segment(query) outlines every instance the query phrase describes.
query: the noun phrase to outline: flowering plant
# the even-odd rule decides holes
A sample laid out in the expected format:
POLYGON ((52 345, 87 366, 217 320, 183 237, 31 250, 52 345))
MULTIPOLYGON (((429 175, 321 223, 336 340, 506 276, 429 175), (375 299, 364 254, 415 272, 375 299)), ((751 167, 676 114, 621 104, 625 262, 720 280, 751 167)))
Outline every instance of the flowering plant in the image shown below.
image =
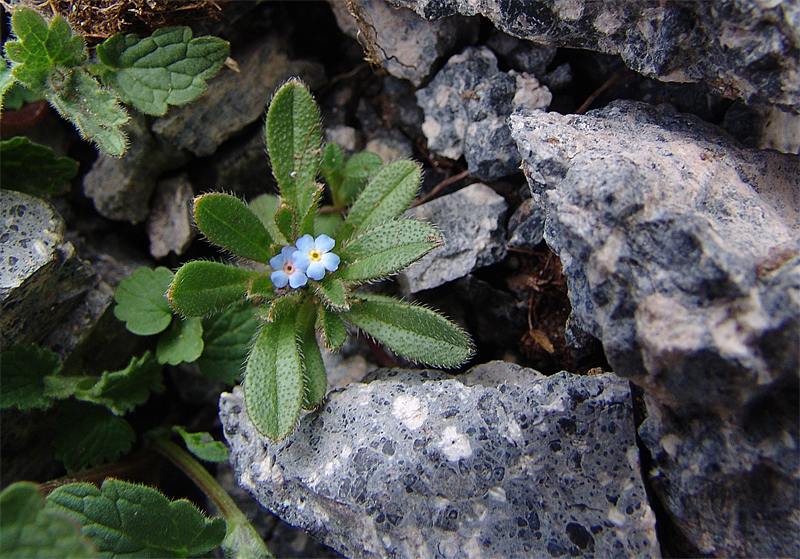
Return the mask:
POLYGON ((266 116, 266 145, 281 195, 256 198, 250 205, 227 193, 209 193, 196 197, 193 208, 196 225, 209 241, 243 259, 264 265, 256 270, 210 261, 194 261, 184 264, 177 272, 166 295, 175 311, 187 317, 207 316, 244 300, 253 304, 262 321, 247 358, 244 377, 245 405, 256 427, 267 437, 280 440, 293 430, 302 409, 312 410, 323 401, 328 383, 316 335, 328 350, 340 349, 349 331, 361 331, 407 359, 441 367, 457 367, 472 355, 472 342, 463 330, 429 308, 385 296, 357 291, 358 286, 394 275, 444 242, 439 232, 429 224, 412 219, 400 219, 420 188, 421 170, 415 162, 400 159, 383 167, 373 154, 357 154, 345 163, 340 148, 332 143, 323 148, 319 111, 309 91, 299 80, 290 80, 275 92, 266 116), (325 188, 316 181, 320 172, 327 180, 334 206, 324 213, 317 210, 325 188))

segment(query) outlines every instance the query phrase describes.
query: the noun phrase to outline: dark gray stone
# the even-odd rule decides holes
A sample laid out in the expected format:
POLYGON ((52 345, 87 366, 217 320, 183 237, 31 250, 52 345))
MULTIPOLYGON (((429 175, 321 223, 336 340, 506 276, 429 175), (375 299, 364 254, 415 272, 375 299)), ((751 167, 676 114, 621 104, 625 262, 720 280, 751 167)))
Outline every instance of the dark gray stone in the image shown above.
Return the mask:
POLYGON ((496 27, 511 35, 543 44, 600 51, 609 54, 619 54, 630 68, 649 77, 669 81, 690 82, 703 81, 726 97, 738 97, 747 101, 791 106, 800 110, 800 2, 793 0, 782 2, 747 0, 735 3, 718 1, 665 3, 658 0, 648 0, 634 4, 626 1, 592 2, 581 0, 540 0, 529 2, 513 2, 462 0, 388 0, 393 5, 406 7, 431 20, 459 13, 468 16, 481 14, 489 18, 496 27))
POLYGON ((220 415, 239 485, 288 522, 302 528, 350 558, 401 557, 459 558, 476 557, 521 558, 566 555, 590 557, 660 557, 653 516, 641 481, 629 385, 613 375, 581 376, 559 373, 550 377, 502 361, 476 367, 463 377, 451 378, 437 371, 380 370, 370 380, 330 394, 324 406, 301 419, 297 429, 284 441, 272 442, 259 435, 246 415, 241 388, 220 398, 220 415))
POLYGON ((172 253, 179 257, 186 250, 196 234, 191 215, 191 205, 194 194, 193 187, 185 173, 178 176, 159 181, 152 206, 152 210, 147 223, 147 232, 150 239, 150 253, 156 259, 160 259, 172 253))
POLYGON ((509 248, 513 248, 525 250, 533 250, 543 239, 546 214, 544 207, 536 200, 532 198, 527 198, 519 207, 509 220, 508 229, 509 239, 507 245, 509 248))
POLYGON ((60 215, 45 201, 39 198, 15 191, 0 189, 0 346, 8 348, 17 343, 38 342, 77 304, 91 284, 90 273, 75 253, 74 246, 64 238, 65 225, 60 215))
POLYGON ((432 288, 466 275, 475 269, 490 265, 501 260, 505 255, 505 237, 504 218, 508 205, 503 198, 486 185, 476 183, 450 194, 435 199, 408 210, 405 215, 430 223, 437 227, 444 237, 444 245, 433 250, 427 255, 404 270, 399 279, 404 289, 410 293, 432 288))
POLYGON ((549 45, 540 45, 532 42, 519 39, 496 30, 488 40, 486 44, 497 55, 504 58, 511 67, 518 71, 530 73, 538 77, 543 76, 548 66, 556 55, 556 47, 549 45))
POLYGON ((725 556, 800 556, 800 527, 797 404, 800 344, 800 192, 797 187, 800 158, 775 152, 743 149, 721 130, 696 118, 637 103, 620 101, 585 116, 520 111, 509 119, 532 191, 548 209, 544 238, 561 259, 568 282, 573 325, 601 340, 615 373, 635 381, 647 390, 650 414, 647 440, 658 461, 653 481, 669 511, 688 539, 704 553, 725 556), (758 491, 747 489, 756 475, 760 482, 758 491), (765 495, 779 495, 785 500, 771 501, 765 495))
POLYGON ((428 140, 428 147, 437 154, 456 160, 463 154, 472 175, 489 181, 518 172, 520 159, 506 124, 507 117, 517 106, 531 109, 547 107, 552 99, 551 93, 532 76, 525 74, 499 72, 495 55, 487 48, 468 47, 462 53, 452 57, 429 85, 417 92, 417 99, 425 114, 422 130, 428 140))

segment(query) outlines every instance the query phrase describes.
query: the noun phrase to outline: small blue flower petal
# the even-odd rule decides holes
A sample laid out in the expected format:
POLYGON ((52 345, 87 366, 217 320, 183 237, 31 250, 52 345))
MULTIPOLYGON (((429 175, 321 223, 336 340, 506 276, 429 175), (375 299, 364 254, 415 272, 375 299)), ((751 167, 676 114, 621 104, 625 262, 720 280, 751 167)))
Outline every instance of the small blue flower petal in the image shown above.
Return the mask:
POLYGON ((324 253, 328 252, 333 248, 335 244, 335 240, 325 234, 321 234, 316 238, 315 243, 317 249, 324 253))
POLYGON ((321 262, 325 269, 332 272, 337 270, 340 262, 340 257, 332 252, 327 252, 321 256, 321 262))
MULTIPOLYGON (((281 288, 286 286, 290 279, 290 276, 286 274, 283 270, 275 270, 270 276, 273 283, 277 288, 281 288)), ((270 262, 272 266, 272 259, 270 262)))
POLYGON ((313 250, 315 245, 314 238, 309 234, 305 234, 297 240, 295 245, 299 251, 307 253, 313 250))
POLYGON ((324 277, 325 273, 325 268, 321 262, 317 261, 309 264, 305 272, 308 277, 314 280, 319 281, 324 277))
POLYGON ((294 264, 299 271, 305 272, 311 262, 310 258, 307 252, 298 250, 294 256, 294 264))
POLYGON ((306 275, 298 270, 294 273, 288 276, 289 284, 292 289, 296 289, 303 286, 307 284, 307 279, 306 275))

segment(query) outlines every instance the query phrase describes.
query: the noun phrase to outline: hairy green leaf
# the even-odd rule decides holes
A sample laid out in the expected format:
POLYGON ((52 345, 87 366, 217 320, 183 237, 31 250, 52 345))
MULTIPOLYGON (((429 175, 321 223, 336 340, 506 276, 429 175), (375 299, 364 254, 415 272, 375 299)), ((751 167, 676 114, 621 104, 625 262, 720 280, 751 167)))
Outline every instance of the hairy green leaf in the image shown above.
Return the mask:
POLYGON ((298 419, 304 395, 304 375, 301 356, 296 337, 295 316, 298 306, 296 301, 283 298, 275 302, 272 321, 264 323, 257 336, 247 362, 244 382, 245 400, 248 413, 257 429, 266 436, 274 440, 282 439, 292 431, 298 419))
POLYGON ((343 221, 343 217, 338 213, 318 213, 314 219, 314 226, 313 235, 316 239, 319 235, 325 234, 334 239, 343 221))
POLYGON ((203 352, 204 345, 202 336, 203 332, 201 319, 197 317, 174 321, 172 327, 159 338, 156 349, 156 355, 159 363, 164 364, 176 365, 183 362, 195 362, 203 352))
POLYGON ((41 348, 34 344, 17 344, 0 354, 0 402, 3 409, 14 407, 19 409, 40 408, 47 408, 52 404, 53 398, 49 393, 45 379, 49 376, 55 376, 62 367, 60 359, 55 353, 47 349, 41 348))
POLYGON ((107 477, 100 489, 90 483, 71 483, 58 487, 47 498, 47 507, 65 512, 82 524, 82 533, 93 541, 102 554, 112 557, 134 556, 145 557, 185 557, 207 553, 217 547, 225 536, 226 524, 223 519, 208 519, 188 500, 170 501, 155 489, 107 477))
POLYGON ((411 219, 403 219, 390 221, 357 236, 341 250, 340 255, 344 264, 330 277, 355 282, 365 282, 384 278, 401 270, 443 243, 441 236, 435 228, 423 222, 411 219))
MULTIPOLYGON (((342 149, 336 142, 331 142, 326 144, 323 149, 320 167, 320 172, 333 193, 338 192, 344 177, 343 173, 344 165, 344 154, 342 149)), ((333 198, 336 199, 335 193, 333 198)))
POLYGON ((158 116, 165 115, 169 105, 184 105, 201 96, 206 90, 206 81, 219 71, 230 52, 230 45, 222 39, 208 36, 193 39, 191 29, 187 27, 159 28, 149 37, 141 39, 136 35, 116 34, 97 46, 96 52, 102 65, 100 76, 104 84, 116 91, 141 112, 158 116))
POLYGON ((63 74, 58 73, 50 76, 44 94, 49 103, 66 119, 76 127, 82 138, 94 142, 103 153, 113 157, 120 157, 125 153, 127 146, 127 137, 121 127, 131 119, 114 94, 102 88, 98 82, 83 68, 74 68, 63 74))
POLYGON ((248 301, 262 302, 274 299, 275 297, 275 292, 274 285, 269 275, 265 274, 252 278, 249 283, 246 297, 248 301))
POLYGON ((199 459, 208 462, 227 462, 228 458, 228 449, 224 443, 214 440, 212 436, 206 432, 189 433, 179 426, 173 426, 172 431, 180 436, 186 445, 188 451, 195 455, 199 459))
POLYGON ((367 184, 354 203, 337 235, 335 240, 339 246, 352 237, 354 233, 371 228, 398 217, 408 208, 418 191, 421 179, 421 170, 417 164, 409 160, 398 160, 387 165, 379 170, 367 184))
POLYGON ((187 317, 200 317, 207 316, 224 309, 246 297, 250 281, 264 273, 245 270, 233 266, 215 262, 203 261, 192 261, 183 265, 175 275, 167 294, 169 302, 176 311, 187 317))
POLYGON ((303 83, 296 79, 289 79, 275 94, 268 109, 266 124, 266 143, 274 175, 280 188, 281 195, 294 210, 296 222, 295 231, 302 231, 305 217, 313 213, 318 187, 315 182, 320 163, 322 138, 319 110, 311 94, 303 83))
POLYGON ((236 384, 242 375, 250 346, 260 323, 251 306, 245 305, 235 305, 216 315, 203 319, 203 328, 204 350, 197 363, 201 373, 208 378, 222 381, 230 385, 236 384))
POLYGON ((249 206, 252 211, 257 215, 264 225, 276 244, 283 246, 289 244, 285 237, 278 228, 275 219, 276 214, 280 206, 280 200, 278 196, 270 194, 263 194, 250 201, 249 206))
POLYGON ((304 380, 303 409, 310 410, 315 408, 323 401, 327 388, 327 377, 318 343, 316 337, 316 314, 313 301, 308 299, 297 315, 296 320, 297 335, 299 340, 304 372, 303 382, 304 380))
POLYGON ((299 236, 297 232, 296 221, 296 215, 293 208, 286 204, 282 203, 275 215, 275 221, 277 227, 285 238, 294 242, 299 236))
POLYGON ((375 175, 381 168, 383 164, 381 157, 375 153, 367 152, 360 152, 352 156, 345 165, 343 171, 343 179, 334 199, 334 204, 338 207, 346 207, 353 203, 353 202, 364 187, 368 179, 375 175))
POLYGON ((140 358, 133 357, 127 368, 119 371, 109 372, 104 372, 99 379, 92 386, 76 390, 75 395, 77 399, 103 405, 117 415, 123 415, 148 399, 150 391, 159 392, 164 390, 161 374, 161 366, 155 359, 149 351, 140 358))
POLYGON ((129 452, 136 437, 133 427, 123 418, 113 415, 105 407, 79 402, 66 402, 58 410, 57 419, 54 424, 54 436, 52 444, 55 449, 54 457, 63 463, 68 473, 72 473, 112 461, 129 452))
POLYGON ((348 310, 349 307, 348 292, 342 280, 327 274, 323 279, 318 282, 314 282, 315 292, 320 298, 326 307, 338 311, 348 310))
POLYGON ((126 328, 132 333, 143 336, 156 334, 166 329, 172 320, 173 314, 168 301, 165 295, 174 276, 170 270, 164 267, 153 269, 145 267, 139 267, 129 276, 121 281, 115 293, 114 298, 117 303, 114 309, 115 316, 120 320, 126 323, 126 328))
POLYGON ((19 82, 15 82, 11 76, 11 71, 9 69, 2 73, 3 78, 0 78, 0 110, 6 110, 11 111, 20 109, 27 103, 34 103, 43 99, 42 95, 19 82), (7 77, 11 77, 12 83, 3 91, 3 80, 7 77))
POLYGON ((0 494, 0 516, 2 520, 0 527, 0 557, 18 559, 38 559, 42 558, 65 559, 85 559, 98 557, 91 542, 81 534, 80 525, 63 512, 45 508, 45 498, 33 482, 17 482, 6 487, 0 494))
POLYGON ((361 330, 398 354, 411 360, 438 367, 451 368, 463 364, 471 355, 473 350, 471 340, 463 330, 434 311, 424 307, 411 304, 388 297, 371 294, 354 294, 354 300, 348 313, 342 315, 343 319, 361 330))
POLYGON ((342 320, 340 314, 322 306, 319 306, 319 320, 321 324, 323 338, 326 348, 330 351, 336 351, 340 349, 346 340, 347 334, 347 330, 345 324, 342 320))
POLYGON ((275 243, 257 215, 241 200, 235 196, 222 193, 210 193, 196 197, 194 201, 194 219, 201 232, 213 243, 238 256, 266 264, 273 255, 271 247, 275 243))
POLYGON ((41 89, 52 72, 64 72, 83 63, 85 56, 85 51, 82 36, 73 35, 68 23, 62 17, 56 17, 48 24, 38 12, 25 6, 16 6, 12 16, 12 29, 18 40, 5 42, 5 55, 12 63, 13 74, 15 79, 35 89, 41 89))
POLYGON ((19 106, 12 105, 7 95, 14 85, 16 83, 11 70, 4 58, 0 58, 0 112, 5 108, 8 110, 15 110, 21 108, 21 102, 19 106))
POLYGON ((46 146, 35 143, 23 136, 19 136, 0 142, 0 182, 5 189, 20 191, 37 196, 50 195, 57 195, 65 193, 70 190, 70 180, 76 176, 79 167, 78 162, 68 157, 56 157, 52 149, 46 146))

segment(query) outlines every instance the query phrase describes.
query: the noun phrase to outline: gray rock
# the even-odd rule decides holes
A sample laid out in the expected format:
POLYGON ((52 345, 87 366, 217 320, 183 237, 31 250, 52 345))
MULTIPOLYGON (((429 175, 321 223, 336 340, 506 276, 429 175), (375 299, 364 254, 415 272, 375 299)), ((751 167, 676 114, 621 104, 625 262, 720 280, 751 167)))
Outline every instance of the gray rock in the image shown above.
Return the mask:
POLYGON ((391 130, 382 130, 367 141, 364 150, 379 155, 384 163, 386 164, 399 159, 407 159, 413 157, 413 146, 410 140, 399 131, 393 129, 391 130))
POLYGON ((559 91, 563 89, 572 82, 573 76, 571 65, 568 62, 560 65, 552 71, 542 76, 541 80, 544 85, 546 85, 551 92, 559 91))
POLYGON ((485 184, 476 183, 450 194, 409 209, 406 215, 435 225, 444 236, 444 245, 435 249, 423 258, 410 266, 401 274, 400 281, 404 289, 410 293, 432 288, 466 275, 476 269, 500 261, 505 255, 505 239, 504 218, 507 208, 506 201, 485 184))
POLYGON ((233 192, 246 198, 252 198, 265 193, 271 193, 277 191, 266 151, 266 147, 263 126, 254 134, 231 141, 222 146, 215 154, 213 160, 213 168, 216 172, 213 183, 213 190, 218 191, 233 192))
POLYGON ((520 159, 506 124, 506 119, 516 107, 543 108, 548 106, 552 98, 547 88, 540 86, 535 78, 527 74, 499 72, 495 55, 487 48, 468 47, 462 53, 452 57, 429 85, 417 92, 417 98, 426 115, 421 128, 428 140, 428 148, 438 154, 455 160, 464 154, 471 174, 488 181, 518 172, 520 159))
POLYGON ((158 141, 149 131, 144 116, 135 114, 124 128, 129 136, 129 149, 123 158, 114 158, 101 154, 83 179, 83 193, 92 200, 97 211, 101 215, 113 220, 126 221, 135 224, 145 221, 149 213, 149 203, 159 175, 168 170, 176 168, 186 163, 188 159, 186 155, 158 141))
POLYGON ((432 22, 422 20, 410 10, 393 8, 383 0, 354 0, 355 15, 350 12, 344 2, 329 0, 338 24, 342 31, 360 42, 369 56, 375 57, 372 62, 380 65, 393 76, 411 81, 415 86, 419 87, 435 68, 440 58, 452 54, 456 45, 476 42, 480 23, 478 18, 451 17, 432 22))
POLYGON ((333 125, 325 128, 324 132, 326 141, 336 143, 344 150, 351 153, 357 151, 362 142, 358 131, 354 127, 343 125, 333 125))
POLYGON ((764 114, 763 127, 758 147, 763 148, 770 148, 785 153, 796 154, 800 154, 800 114, 793 114, 787 111, 783 111, 776 107, 767 107, 763 109, 764 114))
POLYGON ((156 259, 160 259, 166 256, 171 252, 179 256, 186 250, 196 234, 192 225, 191 204, 194 193, 192 185, 189 181, 188 177, 185 173, 179 176, 159 181, 153 202, 151 214, 147 223, 147 232, 150 239, 150 253, 156 259))
POLYGON ((522 203, 509 220, 508 229, 509 239, 507 245, 509 248, 513 248, 525 250, 533 250, 543 239, 546 214, 545 209, 537 199, 529 198, 522 203))
POLYGON ((19 192, 0 189, 0 346, 8 348, 17 343, 38 342, 77 304, 90 285, 90 277, 85 266, 76 255, 73 245, 64 238, 64 222, 60 215, 44 200, 19 192))
POLYGON ((425 18, 431 20, 459 13, 468 16, 481 14, 489 18, 496 27, 511 35, 543 44, 600 51, 609 54, 619 54, 630 68, 649 77, 670 81, 690 82, 703 81, 725 96, 742 98, 747 101, 800 107, 800 54, 796 47, 800 42, 800 4, 795 0, 787 2, 763 2, 759 0, 744 0, 736 3, 708 2, 664 3, 657 0, 638 2, 633 10, 628 2, 587 2, 579 0, 538 0, 534 2, 510 2, 462 0, 389 0, 393 5, 411 8, 425 18))
POLYGON ((516 38, 496 30, 488 40, 486 44, 496 54, 505 58, 513 69, 539 76, 543 76, 548 66, 554 58, 557 50, 555 46, 543 44, 542 45, 516 38))
POLYGON ((519 558, 566 555, 592 557, 660 557, 653 516, 641 481, 629 384, 610 374, 593 377, 559 373, 550 377, 500 361, 477 367, 466 375, 453 379, 437 371, 381 370, 371 380, 331 394, 321 409, 302 418, 294 433, 277 444, 260 436, 246 415, 241 388, 220 398, 220 415, 238 482, 268 508, 292 524, 299 526, 348 557, 519 558))
POLYGON ((666 458, 653 475, 669 511, 690 541, 704 553, 717 555, 798 556, 800 549, 796 534, 800 528, 797 405, 800 340, 800 192, 797 188, 800 158, 775 152, 743 149, 719 129, 690 116, 666 112, 644 104, 621 101, 583 116, 521 111, 509 119, 532 191, 547 207, 545 239, 561 259, 573 308, 571 322, 602 341, 609 361, 617 374, 635 381, 647 390, 651 414, 647 433, 680 433, 674 438, 653 435, 647 438, 654 456, 666 458), (765 497, 780 494, 788 500, 785 507, 765 497), (758 491, 747 489, 757 476, 758 491))
POLYGON ((234 54, 241 72, 237 73, 226 69, 209 82, 207 92, 200 98, 188 105, 172 108, 167 115, 156 120, 152 127, 153 132, 164 142, 189 151, 200 158, 212 155, 223 142, 239 133, 249 124, 263 118, 265 110, 276 88, 289 77, 296 76, 301 78, 312 90, 325 82, 325 70, 319 63, 289 58, 284 51, 284 40, 269 34, 243 52, 234 54))

